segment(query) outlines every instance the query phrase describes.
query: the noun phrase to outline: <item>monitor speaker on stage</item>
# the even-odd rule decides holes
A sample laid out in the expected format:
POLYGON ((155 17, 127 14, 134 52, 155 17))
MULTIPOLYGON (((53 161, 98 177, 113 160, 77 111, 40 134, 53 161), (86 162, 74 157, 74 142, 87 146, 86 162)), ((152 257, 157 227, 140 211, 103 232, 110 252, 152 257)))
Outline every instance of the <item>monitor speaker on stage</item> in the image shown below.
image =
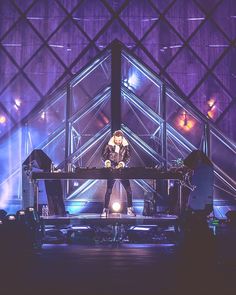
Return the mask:
POLYGON ((206 156, 206 154, 199 150, 193 150, 184 160, 184 165, 193 170, 197 168, 200 165, 205 165, 209 167, 213 168, 213 164, 210 159, 206 156))
POLYGON ((30 165, 35 168, 41 169, 44 171, 50 171, 52 161, 45 152, 40 149, 36 149, 31 152, 31 153, 23 163, 23 165, 27 166, 31 166, 30 165))
POLYGON ((184 161, 184 165, 191 169, 193 172, 191 179, 191 184, 196 188, 189 193, 188 203, 188 208, 194 211, 205 211, 207 216, 213 209, 213 197, 214 175, 214 171, 213 164, 209 158, 200 150, 195 150, 190 153, 184 161))
MULTIPOLYGON (((34 149, 31 153, 23 163, 22 166, 22 190, 23 208, 27 208, 27 207, 35 205, 35 198, 34 200, 35 193, 33 189, 33 185, 29 177, 30 171, 37 170, 42 170, 45 172, 49 172, 51 169, 52 160, 50 158, 45 152, 40 149, 34 149)), ((49 211, 49 215, 65 215, 66 212, 63 197, 63 193, 62 184, 61 180, 45 180, 45 185, 48 203, 49 211)))

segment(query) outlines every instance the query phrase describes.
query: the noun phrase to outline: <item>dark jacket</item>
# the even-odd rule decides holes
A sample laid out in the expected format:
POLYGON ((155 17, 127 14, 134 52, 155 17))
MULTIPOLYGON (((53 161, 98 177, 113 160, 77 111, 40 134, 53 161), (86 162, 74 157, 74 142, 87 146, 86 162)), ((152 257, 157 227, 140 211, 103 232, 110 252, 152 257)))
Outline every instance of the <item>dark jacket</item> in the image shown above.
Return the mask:
POLYGON ((119 154, 115 152, 115 145, 112 137, 109 142, 104 146, 102 154, 102 159, 105 163, 106 160, 110 160, 111 161, 111 165, 112 167, 116 166, 119 162, 123 162, 126 167, 130 160, 130 147, 127 141, 124 138, 123 142, 120 147, 119 154))

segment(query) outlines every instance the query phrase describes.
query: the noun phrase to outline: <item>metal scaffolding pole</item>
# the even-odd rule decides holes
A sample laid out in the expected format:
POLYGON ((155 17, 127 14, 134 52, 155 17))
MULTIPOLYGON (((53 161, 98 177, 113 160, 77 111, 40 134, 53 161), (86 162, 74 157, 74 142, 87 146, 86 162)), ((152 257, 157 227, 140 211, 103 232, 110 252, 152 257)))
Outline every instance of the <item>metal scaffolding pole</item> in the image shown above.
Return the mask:
POLYGON ((112 133, 117 130, 121 129, 121 51, 122 47, 120 43, 121 42, 115 41, 112 43, 111 50, 111 131, 112 133))

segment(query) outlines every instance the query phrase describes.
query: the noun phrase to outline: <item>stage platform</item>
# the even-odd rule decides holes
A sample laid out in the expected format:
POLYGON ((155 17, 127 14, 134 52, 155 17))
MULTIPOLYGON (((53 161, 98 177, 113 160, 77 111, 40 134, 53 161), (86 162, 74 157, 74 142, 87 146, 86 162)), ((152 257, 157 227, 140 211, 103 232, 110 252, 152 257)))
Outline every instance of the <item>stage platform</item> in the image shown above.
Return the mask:
POLYGON ((176 240, 176 235, 179 231, 179 219, 176 215, 162 214, 157 214, 154 216, 148 216, 138 215, 135 217, 131 217, 125 214, 115 213, 108 214, 108 217, 101 217, 100 214, 90 213, 82 213, 78 215, 58 216, 53 216, 43 217, 45 230, 44 243, 58 242, 65 243, 100 243, 119 242, 117 243, 126 242, 143 242, 154 243, 167 242, 176 240))
POLYGON ((70 225, 86 225, 90 226, 97 225, 97 226, 116 225, 162 225, 166 226, 171 225, 178 225, 178 220, 179 220, 178 216, 174 215, 164 214, 157 214, 154 216, 148 216, 138 215, 135 217, 131 217, 125 214, 115 213, 108 214, 108 217, 101 217, 100 214, 86 213, 82 213, 77 215, 70 214, 66 216, 60 216, 56 215, 44 217, 42 217, 44 221, 45 225, 61 225, 65 224, 70 225))

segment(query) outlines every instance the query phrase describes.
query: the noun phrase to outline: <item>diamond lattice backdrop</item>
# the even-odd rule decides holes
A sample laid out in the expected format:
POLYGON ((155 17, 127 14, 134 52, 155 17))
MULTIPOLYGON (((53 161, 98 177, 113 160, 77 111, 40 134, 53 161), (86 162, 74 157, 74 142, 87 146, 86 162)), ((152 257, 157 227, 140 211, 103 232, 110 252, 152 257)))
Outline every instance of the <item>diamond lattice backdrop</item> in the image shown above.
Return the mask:
POLYGON ((235 111, 236 59, 236 6, 234 0, 100 0, 6 0, 0 2, 0 114, 1 119, 0 136, 3 140, 15 126, 24 118, 29 115, 31 111, 44 97, 66 81, 116 38, 121 41, 150 67, 167 81, 174 86, 177 92, 208 116, 231 139, 236 140, 236 134, 234 126, 235 118, 235 111), (17 109, 16 100, 21 100, 21 107, 17 109), (214 112, 210 111, 214 103, 214 112))

